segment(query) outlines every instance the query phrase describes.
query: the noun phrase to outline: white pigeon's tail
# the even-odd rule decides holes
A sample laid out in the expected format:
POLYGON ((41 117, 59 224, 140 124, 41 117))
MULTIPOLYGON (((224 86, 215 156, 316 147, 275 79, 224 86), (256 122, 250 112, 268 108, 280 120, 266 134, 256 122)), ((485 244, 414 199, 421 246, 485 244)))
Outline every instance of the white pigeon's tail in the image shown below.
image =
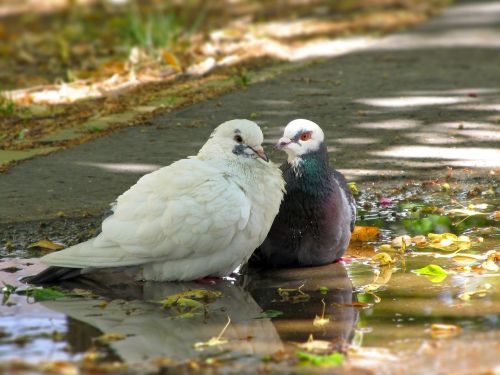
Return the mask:
MULTIPOLYGON (((151 260, 146 258, 139 258, 125 251, 121 248, 117 246, 95 246, 97 237, 63 250, 51 253, 42 257, 41 261, 46 264, 51 266, 75 268, 103 268, 108 267, 131 266, 143 264, 151 262, 151 260)), ((97 241, 98 243, 103 241, 97 241)))

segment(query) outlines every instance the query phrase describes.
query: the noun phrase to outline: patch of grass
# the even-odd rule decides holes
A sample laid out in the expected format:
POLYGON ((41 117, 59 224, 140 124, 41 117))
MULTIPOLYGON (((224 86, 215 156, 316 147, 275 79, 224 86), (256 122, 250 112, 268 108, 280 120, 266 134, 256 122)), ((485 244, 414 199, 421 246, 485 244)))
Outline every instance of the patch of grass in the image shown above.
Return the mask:
POLYGON ((0 115, 12 115, 14 114, 16 110, 16 106, 14 102, 8 98, 1 94, 0 95, 0 115))

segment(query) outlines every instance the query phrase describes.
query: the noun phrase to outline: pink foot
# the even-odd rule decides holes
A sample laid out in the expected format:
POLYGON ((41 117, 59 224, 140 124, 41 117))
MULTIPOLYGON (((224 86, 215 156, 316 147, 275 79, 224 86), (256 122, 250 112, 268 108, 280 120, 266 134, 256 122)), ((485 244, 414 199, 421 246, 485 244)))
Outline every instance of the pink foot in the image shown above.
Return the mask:
POLYGON ((348 264, 352 263, 353 259, 350 257, 342 257, 340 258, 333 263, 335 263, 348 264))

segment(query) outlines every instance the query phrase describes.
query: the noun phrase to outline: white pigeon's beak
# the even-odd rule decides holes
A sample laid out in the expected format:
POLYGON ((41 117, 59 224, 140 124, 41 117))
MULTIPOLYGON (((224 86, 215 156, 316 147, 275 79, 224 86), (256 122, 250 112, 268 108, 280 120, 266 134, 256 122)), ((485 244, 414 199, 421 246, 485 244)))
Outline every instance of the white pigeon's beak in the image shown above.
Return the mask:
POLYGON ((267 162, 269 161, 269 159, 262 146, 258 146, 256 147, 250 147, 254 153, 260 157, 262 159, 267 162))
POLYGON ((279 150, 283 150, 285 148, 290 144, 293 142, 288 138, 286 137, 281 137, 278 142, 275 146, 275 148, 279 150))

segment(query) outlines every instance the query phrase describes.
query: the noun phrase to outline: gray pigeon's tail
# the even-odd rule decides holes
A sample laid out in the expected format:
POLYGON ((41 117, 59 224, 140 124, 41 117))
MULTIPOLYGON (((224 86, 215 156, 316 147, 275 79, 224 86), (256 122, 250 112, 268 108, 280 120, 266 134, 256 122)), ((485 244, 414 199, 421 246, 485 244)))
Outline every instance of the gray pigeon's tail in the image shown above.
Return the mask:
POLYGON ((75 278, 83 274, 83 269, 79 268, 59 267, 55 266, 51 266, 36 275, 27 277, 22 280, 23 282, 36 285, 50 284, 75 278))

